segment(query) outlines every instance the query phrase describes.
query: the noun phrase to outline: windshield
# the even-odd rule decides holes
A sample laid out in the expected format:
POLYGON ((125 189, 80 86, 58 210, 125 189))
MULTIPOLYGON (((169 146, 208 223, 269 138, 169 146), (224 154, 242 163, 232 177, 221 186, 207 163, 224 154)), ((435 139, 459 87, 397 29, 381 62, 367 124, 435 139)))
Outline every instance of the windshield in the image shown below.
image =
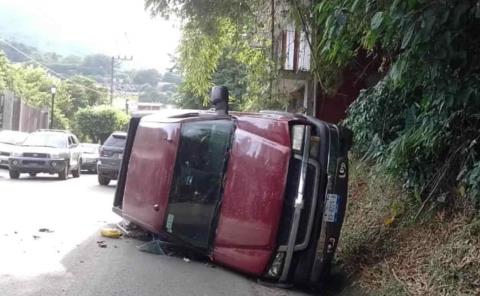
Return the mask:
POLYGON ((233 129, 233 122, 225 120, 194 122, 183 124, 181 131, 181 138, 170 196, 166 226, 166 230, 181 239, 193 245, 204 249, 208 248, 211 236, 212 224, 216 214, 217 205, 220 200, 221 188, 227 157, 227 152, 230 146, 231 136, 233 129), (198 213, 193 215, 190 213, 198 213))
POLYGON ((126 143, 126 135, 113 134, 105 141, 104 146, 113 147, 124 148, 126 143))
POLYGON ((27 138, 23 144, 23 146, 37 146, 44 147, 61 148, 65 148, 67 147, 67 143, 65 135, 60 133, 33 133, 27 138))
POLYGON ((80 146, 83 153, 92 154, 97 154, 99 151, 99 145, 95 144, 81 144, 80 146))
POLYGON ((7 144, 18 145, 24 142, 26 138, 28 135, 27 133, 11 131, 0 131, 0 143, 7 144))

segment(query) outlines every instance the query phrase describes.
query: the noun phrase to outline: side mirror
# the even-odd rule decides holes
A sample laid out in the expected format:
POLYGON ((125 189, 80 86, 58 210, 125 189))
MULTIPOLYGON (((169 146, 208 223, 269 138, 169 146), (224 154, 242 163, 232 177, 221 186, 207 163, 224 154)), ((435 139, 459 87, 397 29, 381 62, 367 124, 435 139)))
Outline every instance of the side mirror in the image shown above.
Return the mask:
POLYGON ((229 107, 228 103, 229 97, 229 92, 227 87, 223 86, 216 86, 212 88, 211 94, 211 98, 210 100, 214 107, 215 107, 215 111, 220 115, 227 115, 229 107))

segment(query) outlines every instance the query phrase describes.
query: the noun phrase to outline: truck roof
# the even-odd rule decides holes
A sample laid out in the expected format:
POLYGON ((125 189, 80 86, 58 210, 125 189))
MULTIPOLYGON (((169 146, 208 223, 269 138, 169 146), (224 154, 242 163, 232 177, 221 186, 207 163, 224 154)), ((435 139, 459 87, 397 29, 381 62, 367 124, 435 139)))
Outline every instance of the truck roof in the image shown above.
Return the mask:
POLYGON ((230 112, 229 115, 218 115, 215 111, 211 110, 175 109, 165 109, 157 112, 145 115, 142 121, 155 122, 170 122, 168 123, 198 120, 220 119, 232 116, 238 119, 245 118, 256 119, 254 118, 276 121, 282 121, 305 120, 303 115, 278 111, 274 111, 246 112, 230 112))

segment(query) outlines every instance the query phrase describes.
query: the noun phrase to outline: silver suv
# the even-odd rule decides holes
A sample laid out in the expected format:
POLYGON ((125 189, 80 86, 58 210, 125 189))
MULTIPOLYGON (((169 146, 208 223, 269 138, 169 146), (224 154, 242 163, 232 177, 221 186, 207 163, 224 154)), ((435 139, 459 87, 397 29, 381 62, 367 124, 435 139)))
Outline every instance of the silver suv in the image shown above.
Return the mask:
POLYGON ((67 131, 57 130, 40 130, 29 135, 17 151, 11 154, 9 160, 9 174, 11 179, 18 179, 21 173, 27 173, 33 177, 38 173, 58 174, 59 179, 66 180, 70 172, 76 178, 80 176, 81 164, 81 152, 79 148, 79 142, 76 136, 67 131))

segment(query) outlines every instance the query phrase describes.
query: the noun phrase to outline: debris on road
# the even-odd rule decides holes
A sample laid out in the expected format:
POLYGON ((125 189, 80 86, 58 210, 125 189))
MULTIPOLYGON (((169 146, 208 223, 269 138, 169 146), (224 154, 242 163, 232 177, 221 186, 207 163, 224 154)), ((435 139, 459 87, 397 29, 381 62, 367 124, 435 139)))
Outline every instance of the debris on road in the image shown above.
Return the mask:
POLYGON ((35 235, 31 236, 36 240, 40 238, 40 236, 35 235))
POLYGON ((123 232, 125 237, 145 241, 150 241, 152 240, 152 236, 149 232, 144 230, 135 224, 125 220, 122 221, 116 224, 116 227, 123 232))
POLYGON ((149 242, 143 244, 137 247, 140 251, 158 255, 169 255, 169 250, 168 247, 172 245, 168 242, 163 241, 156 239, 158 240, 153 240, 149 242))
POLYGON ((105 241, 97 241, 97 243, 98 247, 103 248, 107 248, 107 243, 106 245, 105 241))
POLYGON ((184 257, 183 260, 184 261, 188 263, 190 262, 190 259, 186 257, 184 257))
POLYGON ((41 228, 37 231, 39 232, 46 233, 53 233, 54 231, 47 228, 41 228))
POLYGON ((101 234, 103 237, 114 238, 120 238, 123 234, 121 231, 115 228, 113 228, 107 227, 109 228, 104 228, 101 230, 101 234))

